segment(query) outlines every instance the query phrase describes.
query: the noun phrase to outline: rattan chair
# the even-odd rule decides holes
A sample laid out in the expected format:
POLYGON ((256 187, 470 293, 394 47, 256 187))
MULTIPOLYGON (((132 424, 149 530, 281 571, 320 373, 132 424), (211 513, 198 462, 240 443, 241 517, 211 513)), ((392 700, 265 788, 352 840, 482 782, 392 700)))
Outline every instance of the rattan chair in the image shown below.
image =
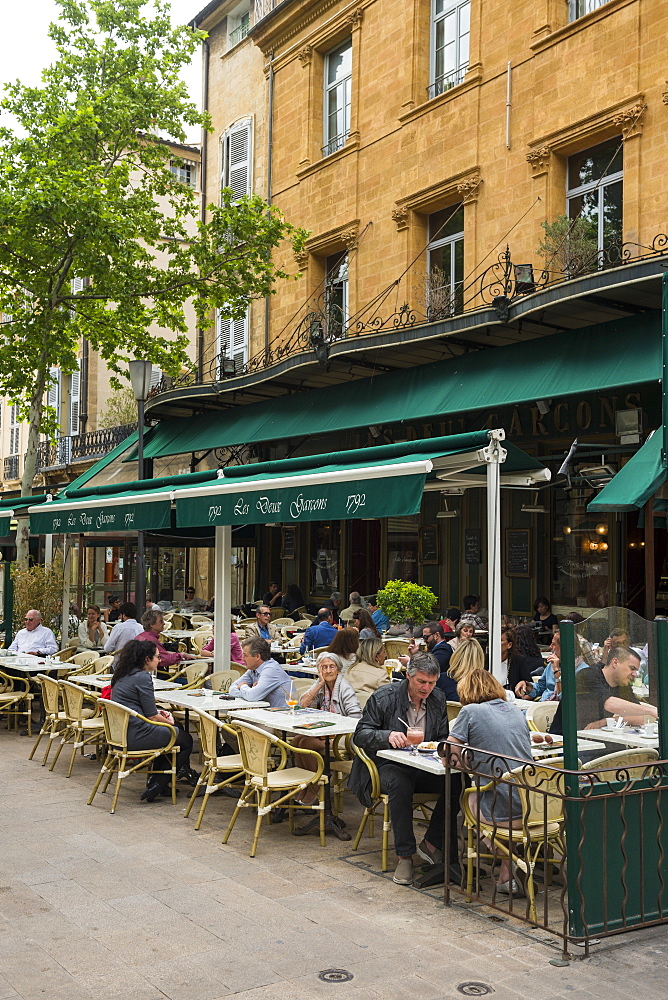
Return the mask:
POLYGON ((31 718, 33 695, 30 691, 30 682, 27 678, 13 677, 0 670, 0 713, 8 716, 8 724, 12 720, 17 730, 19 718, 25 716, 27 722, 28 736, 32 735, 32 722, 31 718))
POLYGON ((201 625, 203 624, 208 626, 213 627, 213 620, 212 616, 202 613, 195 613, 190 618, 191 624, 196 625, 201 625))
POLYGON ((76 652, 77 646, 77 642, 73 642, 67 645, 64 649, 58 650, 50 656, 52 660, 57 660, 61 662, 65 662, 70 661, 76 652))
POLYGON ((237 671, 233 670, 220 670, 209 674, 205 679, 206 684, 216 691, 227 692, 232 684, 239 679, 239 675, 237 671))
MULTIPOLYGON (((349 745, 353 753, 362 760, 367 767, 371 780, 370 796, 372 801, 371 805, 366 807, 352 847, 356 852, 367 823, 369 827, 369 836, 373 838, 375 818, 381 806, 383 812, 381 858, 381 871, 388 871, 389 835, 391 825, 389 809, 389 795, 382 791, 379 771, 373 759, 351 741, 349 745)), ((428 805, 437 801, 439 793, 416 793, 413 797, 413 806, 421 809, 425 820, 429 814, 428 805)))
POLYGON ((315 771, 297 767, 285 767, 292 747, 287 742, 248 723, 234 720, 245 776, 244 788, 223 838, 226 844, 242 808, 251 808, 257 811, 256 821, 250 856, 255 857, 262 819, 271 814, 272 810, 286 806, 289 810, 289 828, 291 833, 294 828, 294 809, 319 812, 321 845, 325 847, 324 801, 324 786, 327 779, 323 774, 325 761, 317 751, 299 748, 300 755, 313 755, 316 759, 317 767, 315 771), (318 799, 316 803, 306 806, 295 806, 294 798, 310 784, 318 787, 318 799), (278 751, 281 757, 275 770, 270 770, 272 751, 278 751), (272 800, 272 796, 277 794, 278 798, 272 800))
POLYGON ((90 806, 104 778, 103 794, 107 789, 115 769, 117 776, 110 813, 115 812, 122 781, 131 774, 149 766, 161 755, 168 753, 171 757, 171 767, 169 771, 158 771, 153 773, 171 773, 172 804, 176 804, 176 760, 178 748, 175 742, 177 738, 177 729, 167 722, 153 721, 127 707, 106 699, 100 699, 104 729, 107 745, 107 754, 87 804, 90 806), (128 749, 127 734, 129 720, 133 717, 153 725, 163 726, 170 731, 170 739, 164 747, 151 749, 128 749))
POLYGON ((94 742, 98 751, 104 734, 103 720, 99 717, 90 717, 84 706, 85 700, 91 698, 90 692, 67 680, 59 680, 58 684, 60 689, 65 717, 65 724, 61 733, 61 742, 58 748, 50 769, 52 772, 58 760, 63 747, 67 743, 72 743, 72 748, 67 777, 71 776, 77 750, 80 749, 82 754, 84 747, 94 742))
POLYGON ((231 661, 229 665, 230 669, 236 672, 240 676, 246 672, 247 668, 245 664, 241 664, 234 661, 231 661))
POLYGON ((409 640, 400 638, 383 639, 386 655, 389 657, 395 659, 403 655, 409 655, 409 640))
POLYGON ((530 730, 545 733, 549 731, 549 727, 556 713, 559 701, 543 701, 533 703, 529 705, 526 711, 526 719, 530 730))
POLYGON ((47 744, 42 761, 42 766, 46 765, 53 740, 61 735, 67 721, 65 712, 61 710, 60 704, 61 700, 58 680, 45 674, 38 674, 35 679, 40 683, 42 703, 44 714, 44 719, 36 741, 29 755, 29 761, 33 758, 43 736, 47 735, 47 744))
POLYGON ((462 707, 460 702, 448 700, 446 703, 447 708, 448 720, 449 724, 452 724, 456 719, 462 707))
POLYGON ((579 769, 583 772, 592 775, 596 773, 598 780, 606 782, 621 781, 632 781, 652 774, 652 765, 659 757, 658 750, 647 748, 634 748, 623 750, 602 756, 588 762, 579 769))
POLYGON ((204 794, 194 829, 199 831, 210 795, 222 788, 232 785, 244 785, 245 775, 241 754, 218 756, 218 735, 228 734, 236 738, 237 734, 235 729, 211 715, 197 708, 192 708, 191 712, 197 716, 199 727, 200 743, 203 760, 203 768, 184 814, 188 817, 201 788, 204 787, 204 794), (217 780, 218 775, 227 775, 223 781, 217 780))
POLYGON ((72 673, 89 673, 93 671, 86 669, 95 661, 101 657, 98 651, 91 650, 74 654, 68 662, 71 665, 76 665, 73 669, 72 673))
POLYGON ((104 673, 116 657, 112 654, 107 654, 102 656, 101 656, 95 661, 94 665, 96 673, 104 673))
POLYGON ((212 639, 212 632, 207 630, 195 631, 192 637, 191 642, 197 653, 201 655, 203 647, 212 639))
POLYGON ((172 615, 171 621, 169 626, 169 630, 189 630, 190 626, 190 622, 185 617, 175 611, 172 615))
POLYGON ((279 627, 289 626, 293 626, 294 622, 292 618, 282 616, 271 620, 273 624, 279 627))
POLYGON ((308 628, 312 624, 314 619, 310 617, 303 617, 297 621, 292 623, 293 627, 300 630, 304 630, 308 628))

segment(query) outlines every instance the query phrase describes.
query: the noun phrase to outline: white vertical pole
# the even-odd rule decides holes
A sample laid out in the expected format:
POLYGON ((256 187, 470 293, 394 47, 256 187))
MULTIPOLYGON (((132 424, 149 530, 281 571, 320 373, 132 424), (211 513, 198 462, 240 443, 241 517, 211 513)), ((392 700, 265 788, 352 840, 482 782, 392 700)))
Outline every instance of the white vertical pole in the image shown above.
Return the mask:
POLYGON ((68 643, 69 621, 70 592, 71 572, 71 549, 70 536, 63 534, 63 583, 62 596, 61 619, 61 649, 65 649, 68 643))
POLYGON ((487 599, 489 615, 489 642, 488 651, 490 670, 492 665, 500 663, 501 594, 501 550, 500 527, 500 479, 499 446, 497 441, 492 440, 490 444, 490 455, 487 466, 487 599))
POLYGON ((228 670, 230 662, 231 585, 231 525, 215 527, 214 593, 214 671, 228 670))
POLYGON ((49 534, 45 536, 44 562, 46 567, 51 567, 53 559, 53 535, 49 534))

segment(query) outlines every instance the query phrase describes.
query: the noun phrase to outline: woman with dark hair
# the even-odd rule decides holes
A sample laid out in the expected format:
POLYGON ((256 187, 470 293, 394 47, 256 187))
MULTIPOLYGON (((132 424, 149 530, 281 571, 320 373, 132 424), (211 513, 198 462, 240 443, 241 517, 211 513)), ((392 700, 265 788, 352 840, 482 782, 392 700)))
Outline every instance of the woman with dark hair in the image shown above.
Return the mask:
MULTIPOLYGON (((165 727, 151 724, 164 721, 176 726, 178 732, 176 744, 179 748, 177 759, 177 777, 195 786, 199 775, 190 769, 189 760, 193 745, 192 737, 175 722, 171 713, 157 708, 151 674, 156 674, 159 658, 156 643, 149 640, 130 640, 122 649, 111 680, 112 687, 111 700, 139 713, 149 721, 131 717, 128 724, 128 749, 156 749, 167 744, 171 735, 165 727)), ((141 799, 152 803, 159 795, 170 795, 170 774, 150 774, 145 791, 141 794, 141 799)), ((156 770, 169 771, 171 764, 170 758, 165 755, 156 759, 153 764, 156 770)))
POLYGON ((534 611, 533 621, 540 625, 540 630, 552 631, 553 627, 559 624, 557 616, 552 613, 551 605, 547 597, 543 596, 539 596, 534 603, 533 607, 534 611))
MULTIPOLYGON (((294 614, 297 610, 305 607, 305 602, 300 588, 295 584, 289 584, 286 589, 286 592, 282 600, 282 606, 286 612, 286 616, 290 616, 294 617, 294 614)), ((296 616, 293 620, 297 620, 296 616)))
POLYGON ((342 662, 342 674, 351 666, 357 661, 357 653, 360 641, 360 636, 356 628, 350 627, 346 627, 338 631, 330 643, 326 648, 326 652, 333 653, 339 656, 342 662))
POLYGON ((523 656, 530 667, 531 672, 543 670, 544 664, 540 649, 536 640, 535 633, 530 625, 523 624, 515 627, 515 652, 523 656))
POLYGON ((380 634, 369 612, 365 608, 361 608, 353 613, 353 626, 359 630, 359 636, 360 640, 370 638, 381 638, 380 634))

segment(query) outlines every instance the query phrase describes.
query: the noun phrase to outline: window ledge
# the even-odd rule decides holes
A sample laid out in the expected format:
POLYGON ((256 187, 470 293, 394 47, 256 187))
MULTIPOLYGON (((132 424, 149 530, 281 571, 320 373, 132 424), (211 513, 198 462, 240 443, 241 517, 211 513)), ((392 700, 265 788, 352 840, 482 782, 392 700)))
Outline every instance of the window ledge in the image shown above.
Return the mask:
POLYGON ((360 138, 359 133, 354 133, 349 136, 344 146, 338 150, 311 163, 306 165, 297 171, 296 175, 299 181, 323 168, 359 150, 360 146, 360 138))
POLYGON ((609 0, 604 5, 558 28, 546 36, 540 38, 533 42, 530 47, 534 53, 540 52, 572 36, 609 16, 621 8, 637 3, 637 0, 609 0))
POLYGON ((399 122, 404 125, 423 115, 452 101, 480 84, 482 80, 482 66, 478 64, 467 73, 465 78, 461 83, 439 95, 431 98, 404 113, 398 117, 399 122))

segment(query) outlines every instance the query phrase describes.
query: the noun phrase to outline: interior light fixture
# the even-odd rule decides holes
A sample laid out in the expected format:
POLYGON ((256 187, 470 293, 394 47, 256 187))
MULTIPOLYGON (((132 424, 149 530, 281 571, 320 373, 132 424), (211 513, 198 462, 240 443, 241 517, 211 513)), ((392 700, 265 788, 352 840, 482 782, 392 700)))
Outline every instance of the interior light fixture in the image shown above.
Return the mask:
POLYGON ((596 533, 600 535, 606 535, 608 532, 608 525, 602 522, 597 524, 595 528, 596 533))
POLYGON ((446 492, 441 494, 443 504, 443 508, 437 512, 437 518, 455 518, 459 516, 459 511, 452 509, 452 510, 448 508, 448 502, 446 492))
POLYGON ((526 513, 546 513, 548 512, 546 507, 538 502, 538 491, 534 491, 533 495, 532 502, 527 504, 523 504, 521 508, 521 512, 526 513))

